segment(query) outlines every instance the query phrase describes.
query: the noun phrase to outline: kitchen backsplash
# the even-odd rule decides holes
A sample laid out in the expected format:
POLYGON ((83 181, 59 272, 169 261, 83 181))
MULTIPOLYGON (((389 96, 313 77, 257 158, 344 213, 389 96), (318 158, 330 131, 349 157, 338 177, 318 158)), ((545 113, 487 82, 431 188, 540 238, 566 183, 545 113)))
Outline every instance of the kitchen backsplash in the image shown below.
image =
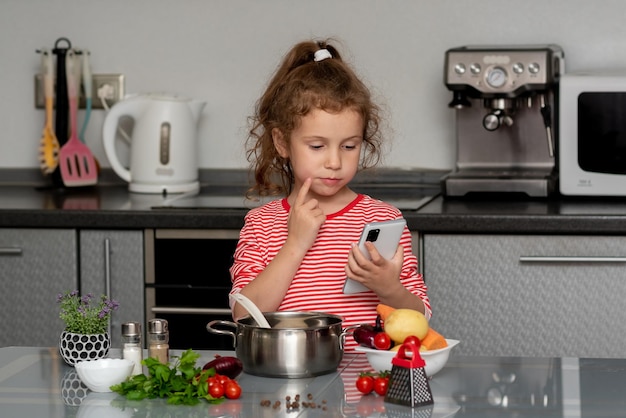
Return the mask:
MULTIPOLYGON (((626 68, 626 25, 622 25, 626 2, 619 0, 528 0, 522 3, 510 0, 401 0, 387 3, 379 0, 319 0, 312 2, 281 0, 235 0, 227 2, 216 0, 134 0, 80 1, 70 0, 3 0, 0 4, 0 92, 0 168, 38 168, 38 148, 44 121, 44 111, 34 106, 34 76, 39 70, 39 55, 35 51, 42 47, 52 48, 57 37, 68 37, 76 47, 90 49, 93 73, 119 73, 125 75, 127 93, 162 92, 186 96, 206 101, 199 127, 199 168, 246 168, 244 145, 247 119, 256 100, 285 51, 297 40, 331 37, 368 84, 387 112, 389 147, 384 163, 387 167, 445 169, 453 168, 455 159, 453 115, 447 105, 452 97, 443 84, 443 60, 446 49, 460 45, 557 43, 565 50, 566 71, 626 68)), ((102 167, 110 167, 103 149, 101 131, 105 110, 93 110, 85 138, 102 167)))

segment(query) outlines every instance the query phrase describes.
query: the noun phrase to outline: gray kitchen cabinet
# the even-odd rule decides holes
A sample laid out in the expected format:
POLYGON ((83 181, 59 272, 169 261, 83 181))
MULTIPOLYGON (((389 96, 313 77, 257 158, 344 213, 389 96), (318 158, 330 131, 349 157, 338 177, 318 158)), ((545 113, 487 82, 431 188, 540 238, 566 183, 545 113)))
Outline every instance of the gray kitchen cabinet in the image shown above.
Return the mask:
POLYGON ((119 309, 112 314, 110 335, 112 347, 121 347, 121 323, 132 321, 144 323, 144 279, 143 230, 81 230, 79 234, 80 244, 80 260, 81 294, 93 293, 97 298, 102 294, 106 294, 120 304, 119 309))
POLYGON ((497 356, 537 356, 623 357, 626 350, 624 299, 626 295, 626 237, 612 236, 555 236, 423 234, 423 267, 433 311, 430 325, 448 338, 459 339, 462 343, 454 349, 457 354, 497 356))
POLYGON ((78 288, 76 243, 76 231, 71 229, 42 229, 9 228, 0 230, 0 279, 2 283, 0 294, 0 346, 56 346, 61 332, 65 326, 59 316, 59 306, 57 302, 57 294, 73 290, 78 288))

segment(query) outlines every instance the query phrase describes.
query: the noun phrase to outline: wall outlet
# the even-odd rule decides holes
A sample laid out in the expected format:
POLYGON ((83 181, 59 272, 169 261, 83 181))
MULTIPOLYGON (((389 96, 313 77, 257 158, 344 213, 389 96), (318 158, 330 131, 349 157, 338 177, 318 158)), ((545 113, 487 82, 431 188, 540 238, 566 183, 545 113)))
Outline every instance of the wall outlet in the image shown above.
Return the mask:
MULTIPOLYGON (((92 109, 105 109, 98 95, 98 91, 102 88, 106 93, 106 103, 109 108, 114 104, 123 99, 125 94, 124 89, 124 74, 92 74, 92 109)), ((35 107, 43 109, 45 106, 45 102, 43 84, 43 76, 40 74, 35 74, 35 107)), ((84 91, 84 87, 81 82, 79 101, 79 108, 84 109, 86 104, 84 91)))

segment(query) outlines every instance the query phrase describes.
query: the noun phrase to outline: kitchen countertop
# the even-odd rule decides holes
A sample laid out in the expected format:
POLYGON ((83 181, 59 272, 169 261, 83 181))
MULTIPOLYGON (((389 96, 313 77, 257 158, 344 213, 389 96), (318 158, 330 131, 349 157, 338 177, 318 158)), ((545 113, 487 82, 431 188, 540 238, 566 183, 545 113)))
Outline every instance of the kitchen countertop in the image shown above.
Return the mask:
POLYGON ((576 198, 557 196, 542 200, 538 199, 531 200, 485 199, 476 200, 466 199, 452 199, 438 196, 415 213, 411 226, 422 232, 445 233, 467 233, 496 234, 500 233, 521 234, 579 234, 622 235, 626 233, 626 200, 619 198, 576 198))
MULTIPOLYGON (((0 351, 0 416, 5 417, 166 417, 309 417, 482 417, 513 417, 520 418, 534 416, 567 417, 622 417, 626 408, 626 359, 489 357, 451 356, 446 366, 430 380, 434 406, 413 409, 382 402, 383 398, 374 394, 364 396, 356 391, 354 383, 358 373, 367 369, 364 354, 346 354, 337 372, 313 378, 297 379, 266 378, 243 374, 237 377, 243 393, 239 400, 228 400, 219 405, 204 403, 194 406, 171 406, 162 399, 130 401, 114 393, 93 393, 83 386, 74 369, 63 362, 56 348, 38 347, 2 347, 0 351), (301 407, 297 410, 285 410, 286 395, 294 398, 297 393, 304 399, 309 393, 317 408, 301 407), (261 406, 262 400, 281 401, 279 408, 261 406)), ((198 351, 200 364, 213 358, 215 351, 198 351)), ((112 349, 109 357, 119 357, 120 349, 112 349)), ((218 352, 222 355, 232 355, 232 352, 218 352)))
MULTIPOLYGON (((114 182, 91 188, 77 189, 55 189, 27 184, 14 184, 0 181, 0 227, 49 228, 139 229, 149 228, 198 229, 241 229, 247 209, 243 196, 245 190, 242 173, 237 171, 235 176, 230 173, 205 173, 200 194, 192 201, 189 196, 128 193, 126 185, 114 182), (211 207, 197 207, 200 202, 222 202, 211 207), (233 208, 224 203, 225 196, 229 202, 236 202, 233 208)), ((390 202, 400 207, 411 230, 429 233, 592 234, 616 235, 626 234, 626 199, 615 199, 554 197, 543 199, 512 199, 508 198, 474 199, 445 198, 440 195, 439 179, 446 173, 439 171, 386 173, 376 178, 367 178, 354 186, 356 190, 390 202)))

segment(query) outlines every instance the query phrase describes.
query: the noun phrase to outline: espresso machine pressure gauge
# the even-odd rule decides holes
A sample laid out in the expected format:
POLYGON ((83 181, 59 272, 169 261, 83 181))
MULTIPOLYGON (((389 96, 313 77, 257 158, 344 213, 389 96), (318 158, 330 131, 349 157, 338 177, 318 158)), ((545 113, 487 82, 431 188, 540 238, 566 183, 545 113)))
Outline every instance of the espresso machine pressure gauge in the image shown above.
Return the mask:
POLYGON ((487 72, 486 79, 486 83, 491 87, 495 89, 500 88, 504 86, 507 80, 507 75, 506 70, 500 67, 493 67, 487 72))

